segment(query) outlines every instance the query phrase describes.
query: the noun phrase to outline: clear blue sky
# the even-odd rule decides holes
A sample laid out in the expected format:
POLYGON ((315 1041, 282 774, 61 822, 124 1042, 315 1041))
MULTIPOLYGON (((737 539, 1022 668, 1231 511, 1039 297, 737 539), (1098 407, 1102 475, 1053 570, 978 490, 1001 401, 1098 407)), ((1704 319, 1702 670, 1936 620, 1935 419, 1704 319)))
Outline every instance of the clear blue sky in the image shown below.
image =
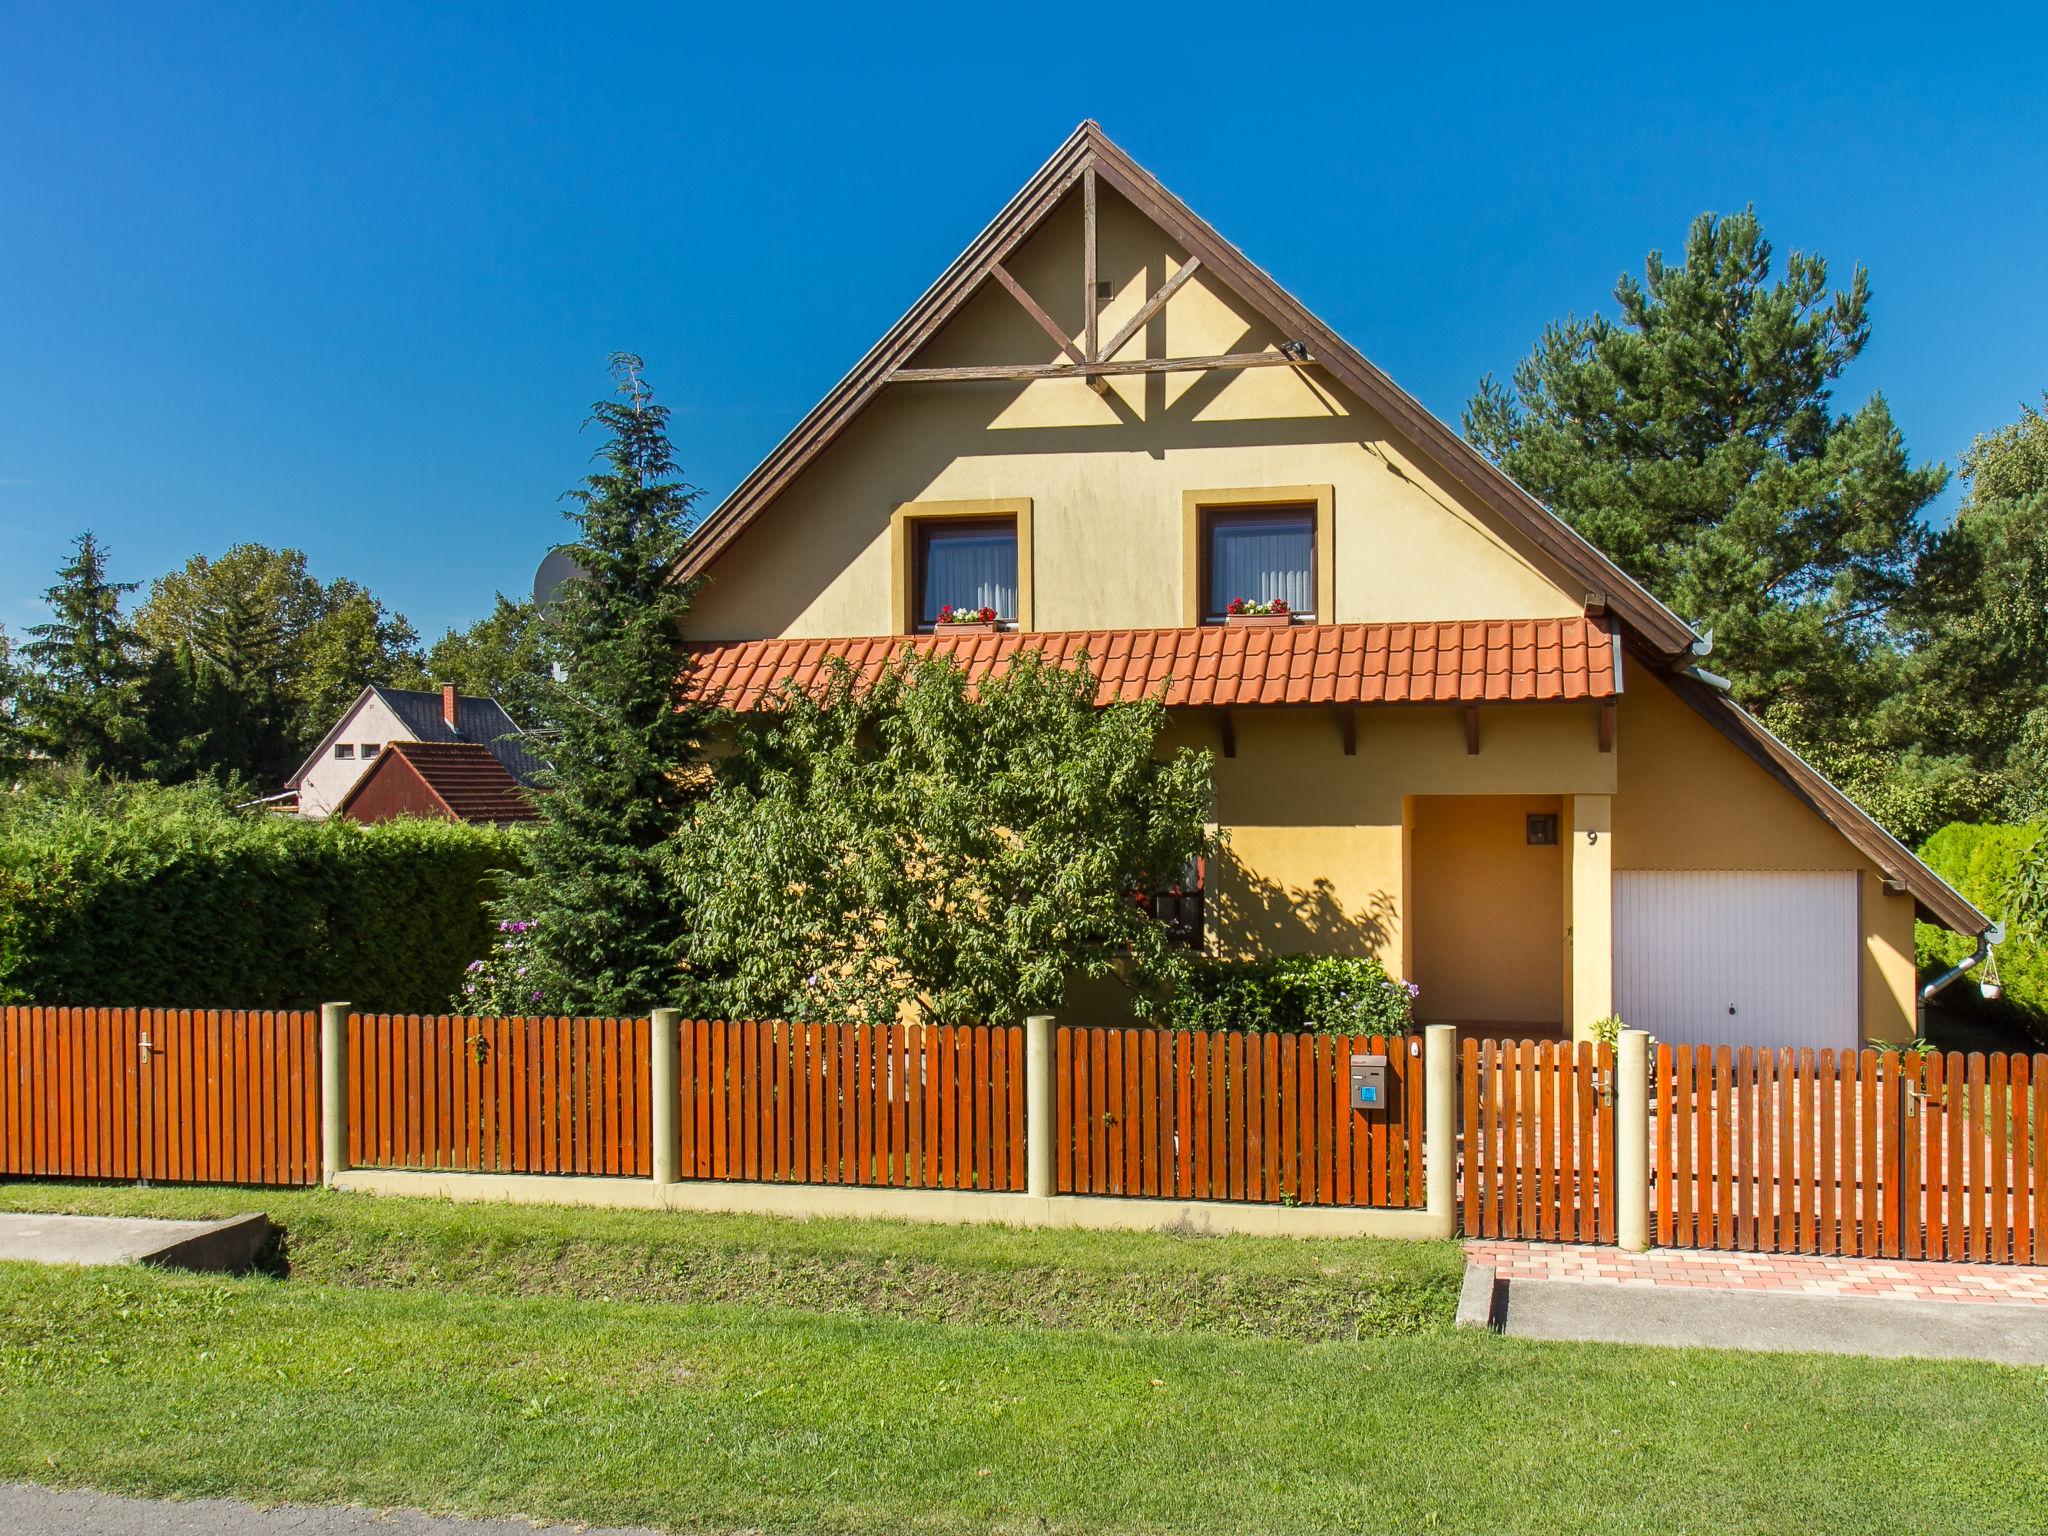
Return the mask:
POLYGON ((1310 19, 1293 6, 1132 10, 1095 4, 1067 16, 964 4, 877 22, 865 6, 809 17, 770 6, 97 5, 0 3, 0 622, 18 637, 72 534, 89 525, 111 543, 118 575, 139 580, 242 539, 303 547, 321 577, 354 576, 431 635, 486 611, 494 589, 523 593, 594 443, 578 429, 611 348, 644 352, 693 483, 721 496, 904 309, 1079 120, 1088 115, 1430 407, 1452 422, 1482 372, 1508 370, 1548 319, 1609 304, 1614 279, 1653 247, 1676 249, 1693 215, 1755 202, 1774 241, 1872 271, 1876 337, 1842 394, 1886 393, 1916 457, 1945 460, 2048 389, 2048 30, 2038 3, 1981 25, 1966 9, 1735 7, 1720 31, 1669 7, 1491 20, 1468 7, 1412 23, 1376 6, 1310 19))

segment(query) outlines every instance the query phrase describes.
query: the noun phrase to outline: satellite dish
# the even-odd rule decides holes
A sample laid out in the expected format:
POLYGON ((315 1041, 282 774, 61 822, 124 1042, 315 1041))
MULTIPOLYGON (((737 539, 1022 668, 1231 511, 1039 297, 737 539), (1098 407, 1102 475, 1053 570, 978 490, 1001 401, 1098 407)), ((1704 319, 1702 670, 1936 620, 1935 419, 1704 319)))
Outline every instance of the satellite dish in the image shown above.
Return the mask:
POLYGON ((583 569, 564 548, 556 548, 548 553, 540 563, 534 579, 534 601, 536 608, 544 610, 554 603, 567 583, 584 575, 583 569))

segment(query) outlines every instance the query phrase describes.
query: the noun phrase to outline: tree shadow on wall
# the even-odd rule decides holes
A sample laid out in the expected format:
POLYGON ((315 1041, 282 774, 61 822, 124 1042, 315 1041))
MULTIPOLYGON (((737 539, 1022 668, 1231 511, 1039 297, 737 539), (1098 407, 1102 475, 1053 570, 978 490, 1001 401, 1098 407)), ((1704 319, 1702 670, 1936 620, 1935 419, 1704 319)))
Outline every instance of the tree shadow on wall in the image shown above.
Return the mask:
POLYGON ((1381 955, 1392 940, 1399 910, 1397 897, 1384 889, 1372 892, 1362 912, 1345 907, 1329 878, 1317 877, 1308 887, 1291 887, 1249 869, 1226 850, 1211 862, 1220 878, 1212 878, 1205 893, 1209 933, 1226 939, 1219 952, 1364 954, 1381 955))

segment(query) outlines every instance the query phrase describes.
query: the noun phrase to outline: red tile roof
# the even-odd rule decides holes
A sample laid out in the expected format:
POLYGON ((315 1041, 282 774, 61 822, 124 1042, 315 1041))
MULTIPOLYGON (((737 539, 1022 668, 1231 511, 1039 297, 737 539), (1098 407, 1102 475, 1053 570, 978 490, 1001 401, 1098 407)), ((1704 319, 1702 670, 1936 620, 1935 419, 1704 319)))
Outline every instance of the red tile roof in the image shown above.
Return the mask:
POLYGON ((431 814, 436 803, 453 819, 468 822, 506 823, 536 820, 539 814, 531 798, 485 743, 435 742, 399 740, 390 743, 373 766, 362 775, 337 808, 337 814, 354 814, 359 819, 381 819, 401 811, 431 814), (416 804, 420 797, 387 780, 408 771, 432 798, 416 804))
POLYGON ((1291 626, 1284 628, 1191 628, 832 639, 773 639, 692 646, 691 694, 741 712, 759 709, 786 678, 809 687, 828 657, 841 657, 863 679, 871 679, 902 649, 951 654, 974 676, 989 675, 1022 649, 1034 649, 1067 664, 1085 649, 1099 681, 1098 702, 1133 700, 1164 690, 1165 703, 1178 708, 1271 705, 1449 703, 1605 699, 1618 693, 1613 634, 1605 622, 1575 618, 1291 626))

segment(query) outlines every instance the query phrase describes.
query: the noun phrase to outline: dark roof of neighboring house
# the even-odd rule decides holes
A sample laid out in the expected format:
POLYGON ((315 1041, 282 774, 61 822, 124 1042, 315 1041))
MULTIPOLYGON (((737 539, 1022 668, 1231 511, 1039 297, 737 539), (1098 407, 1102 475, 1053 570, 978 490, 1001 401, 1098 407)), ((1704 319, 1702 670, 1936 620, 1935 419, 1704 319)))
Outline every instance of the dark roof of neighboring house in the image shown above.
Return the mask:
POLYGON ((1102 703, 1160 695, 1168 706, 1217 708, 1265 705, 1463 703, 1612 698, 1618 691, 1614 639, 1605 621, 1575 619, 1317 624, 1264 628, 1221 625, 1192 628, 762 640, 691 646, 687 686, 695 697, 742 713, 763 707, 786 679, 808 689, 820 683, 827 659, 839 658, 862 683, 872 681, 903 650, 949 654, 974 678, 1000 671, 1019 651, 1032 650, 1064 666, 1086 651, 1102 703))
POLYGON ((470 742, 486 747, 518 784, 532 788, 549 765, 526 746, 527 739, 500 704, 488 697, 458 695, 457 712, 459 729, 451 729, 443 717, 440 691, 410 690, 371 684, 350 704, 286 784, 287 789, 297 788, 314 765, 325 757, 347 721, 355 715, 367 698, 375 694, 421 742, 470 742))
POLYGON ((526 748, 522 734, 501 705, 491 698, 459 695, 457 703, 458 729, 451 729, 444 720, 440 691, 408 690, 372 685, 373 690, 422 742, 471 742, 485 745, 518 783, 530 786, 549 765, 526 748))
POLYGON ((1050 216, 1088 175, 1096 177, 1169 235, 1282 334, 1306 345, 1311 361, 1302 364, 1335 378, 1424 451, 1446 474, 1605 602, 1639 640, 1662 658, 1677 658, 1691 649, 1695 632, 1640 584, 1353 348, 1118 147, 1093 120, 1085 121, 908 312, 709 516, 692 538, 678 568, 681 576, 699 575, 831 443, 993 276, 996 268, 1050 216))
POLYGON ((539 819, 531 797, 484 744, 469 742, 427 742, 398 740, 388 745, 374 765, 359 778, 335 809, 341 815, 381 776, 409 769, 454 819, 469 822, 508 823, 539 819))

